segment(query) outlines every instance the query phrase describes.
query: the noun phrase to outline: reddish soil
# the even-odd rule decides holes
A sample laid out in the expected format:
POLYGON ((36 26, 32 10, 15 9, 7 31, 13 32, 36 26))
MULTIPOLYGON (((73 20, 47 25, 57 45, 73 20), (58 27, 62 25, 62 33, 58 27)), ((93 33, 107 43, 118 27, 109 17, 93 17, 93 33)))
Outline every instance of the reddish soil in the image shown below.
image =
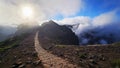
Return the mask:
POLYGON ((37 31, 35 38, 35 48, 38 54, 39 59, 41 60, 45 68, 78 68, 78 66, 71 64, 67 61, 50 53, 46 51, 46 50, 42 48, 40 43, 39 42, 38 37, 38 33, 37 31))
MULTIPOLYGON (((31 34, 30 36, 26 37, 25 38, 20 44, 15 47, 12 48, 7 50, 1 54, 0 55, 0 68, 48 68, 50 67, 45 67, 44 62, 47 57, 48 59, 47 61, 50 60, 52 60, 52 62, 47 62, 48 63, 53 63, 54 65, 54 59, 52 58, 57 57, 59 57, 62 62, 65 61, 65 63, 69 63, 66 65, 72 64, 77 66, 77 68, 112 68, 112 63, 110 63, 114 60, 120 59, 120 44, 113 44, 109 45, 91 46, 84 46, 68 45, 62 45, 53 43, 56 41, 51 41, 50 39, 43 35, 40 35, 39 33, 39 39, 40 47, 41 47, 40 51, 43 51, 43 55, 46 54, 47 56, 43 58, 39 57, 38 59, 39 52, 38 55, 35 49, 34 42, 34 40, 35 34, 31 34), (55 57, 48 58, 50 55, 51 55, 55 57)), ((61 68, 68 68, 70 67, 65 66, 61 68)), ((52 65, 51 66, 51 68, 54 68, 52 65)), ((59 61, 55 61, 56 62, 60 61, 58 60, 59 61)), ((115 68, 114 66, 113 68, 115 68)))
POLYGON ((102 45, 96 46, 98 45, 94 46, 80 46, 70 45, 66 45, 54 44, 55 41, 51 41, 50 39, 43 35, 39 34, 39 40, 41 44, 42 47, 49 52, 57 56, 67 60, 71 63, 74 64, 78 65, 79 67, 88 68, 112 68, 112 66, 111 62, 114 60, 120 59, 120 46, 118 45, 102 45))

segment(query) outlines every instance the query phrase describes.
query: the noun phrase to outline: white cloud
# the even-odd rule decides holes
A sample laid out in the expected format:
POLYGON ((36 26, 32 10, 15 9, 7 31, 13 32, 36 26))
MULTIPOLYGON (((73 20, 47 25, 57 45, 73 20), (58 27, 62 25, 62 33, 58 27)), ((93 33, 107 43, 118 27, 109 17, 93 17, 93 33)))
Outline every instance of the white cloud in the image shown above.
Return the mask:
POLYGON ((91 25, 92 19, 90 17, 84 16, 77 16, 79 17, 70 18, 66 18, 60 21, 58 21, 58 24, 64 25, 65 24, 72 25, 77 25, 75 26, 74 26, 73 31, 77 34, 79 34, 84 30, 88 29, 91 25))
POLYGON ((69 25, 78 24, 89 24, 93 26, 98 26, 102 25, 100 26, 106 25, 112 23, 116 21, 116 17, 118 17, 116 15, 117 11, 112 11, 104 13, 103 13, 93 18, 93 19, 88 16, 80 16, 69 18, 64 18, 63 20, 57 21, 59 24, 71 24, 69 25))
POLYGON ((48 2, 48 0, 41 0, 41 3, 44 4, 41 6, 44 11, 47 11, 48 14, 51 14, 54 15, 56 13, 56 14, 60 14, 64 16, 71 16, 71 15, 75 15, 83 7, 83 3, 82 0, 52 0, 48 2), (48 3, 47 2, 48 2, 48 3))
POLYGON ((83 32, 87 30, 95 28, 95 27, 104 26, 112 23, 113 25, 116 21, 116 15, 117 11, 109 11, 111 12, 107 12, 99 15, 92 19, 90 17, 86 16, 80 16, 72 18, 66 18, 60 21, 57 21, 58 23, 63 25, 64 24, 72 25, 77 24, 78 25, 77 28, 76 27, 72 29, 75 29, 74 32, 78 35, 83 32))
POLYGON ((116 16, 116 11, 112 11, 105 13, 101 14, 93 19, 93 22, 92 22, 94 26, 102 26, 115 22, 116 16))
POLYGON ((49 0, 51 1, 45 0, 0 0, 0 24, 12 24, 10 23, 19 24, 21 22, 23 22, 23 20, 20 15, 21 15, 21 7, 26 5, 27 4, 33 7, 35 12, 35 16, 34 20, 38 21, 45 20, 57 15, 63 15, 61 16, 66 17, 73 16, 83 8, 83 1, 81 0, 49 0))
POLYGON ((72 25, 77 24, 86 24, 90 22, 91 22, 91 21, 90 17, 84 16, 79 16, 77 17, 69 18, 65 18, 62 20, 58 21, 59 24, 68 24, 72 25))
POLYGON ((94 43, 107 44, 109 40, 113 39, 112 38, 115 39, 115 40, 112 41, 116 41, 120 40, 119 31, 120 33, 120 26, 119 28, 120 23, 118 19, 117 21, 117 11, 115 10, 116 11, 112 11, 101 14, 92 19, 90 17, 86 16, 80 16, 72 18, 66 18, 60 21, 57 22, 61 24, 62 22, 62 26, 64 24, 72 25, 76 24, 78 25, 74 26, 72 30, 73 30, 78 37, 80 41, 80 44, 88 44, 90 40, 91 42, 92 40, 94 41, 94 38, 102 38, 102 37, 104 38, 99 40, 94 43), (90 38, 83 35, 86 33, 87 33, 92 37, 93 35, 93 38, 90 38), (103 36, 108 37, 112 39, 104 39, 105 38, 103 36), (90 31, 95 31, 96 33, 93 32, 93 33, 90 31), (112 34, 113 36, 110 35, 112 34))

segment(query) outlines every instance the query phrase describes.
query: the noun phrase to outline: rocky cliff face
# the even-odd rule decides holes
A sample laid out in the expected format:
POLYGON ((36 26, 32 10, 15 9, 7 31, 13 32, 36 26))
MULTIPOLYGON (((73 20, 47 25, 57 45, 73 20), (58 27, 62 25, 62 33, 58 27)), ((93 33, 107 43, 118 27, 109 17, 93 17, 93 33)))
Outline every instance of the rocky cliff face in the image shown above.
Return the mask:
POLYGON ((43 24, 42 25, 40 28, 40 34, 50 40, 57 44, 61 44, 70 45, 78 45, 79 43, 77 36, 72 32, 72 30, 65 26, 62 26, 57 24, 53 21, 48 21, 50 22, 46 22, 43 24))

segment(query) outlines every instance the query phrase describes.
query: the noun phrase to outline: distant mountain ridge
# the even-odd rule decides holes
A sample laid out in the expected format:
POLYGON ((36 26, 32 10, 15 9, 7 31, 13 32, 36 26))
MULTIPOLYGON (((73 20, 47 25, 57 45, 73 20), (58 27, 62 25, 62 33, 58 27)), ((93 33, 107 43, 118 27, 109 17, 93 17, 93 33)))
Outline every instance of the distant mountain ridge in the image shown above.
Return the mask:
POLYGON ((15 27, 9 26, 0 26, 0 41, 2 41, 8 38, 13 34, 15 33, 16 29, 15 27))

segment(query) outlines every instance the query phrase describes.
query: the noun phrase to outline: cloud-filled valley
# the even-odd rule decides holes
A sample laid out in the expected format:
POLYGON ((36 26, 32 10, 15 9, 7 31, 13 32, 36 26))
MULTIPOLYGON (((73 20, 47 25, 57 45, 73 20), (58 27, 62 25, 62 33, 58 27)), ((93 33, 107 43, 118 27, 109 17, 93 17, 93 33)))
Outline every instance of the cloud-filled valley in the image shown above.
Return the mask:
POLYGON ((109 44, 111 43, 120 41, 120 35, 119 37, 120 31, 120 24, 119 19, 116 19, 116 15, 118 11, 109 11, 111 12, 107 12, 99 15, 92 19, 91 18, 86 16, 82 16, 71 18, 67 18, 60 21, 56 21, 59 22, 58 24, 64 25, 62 24, 71 25, 73 26, 72 29, 74 33, 75 31, 75 33, 79 38, 80 44, 109 44))

